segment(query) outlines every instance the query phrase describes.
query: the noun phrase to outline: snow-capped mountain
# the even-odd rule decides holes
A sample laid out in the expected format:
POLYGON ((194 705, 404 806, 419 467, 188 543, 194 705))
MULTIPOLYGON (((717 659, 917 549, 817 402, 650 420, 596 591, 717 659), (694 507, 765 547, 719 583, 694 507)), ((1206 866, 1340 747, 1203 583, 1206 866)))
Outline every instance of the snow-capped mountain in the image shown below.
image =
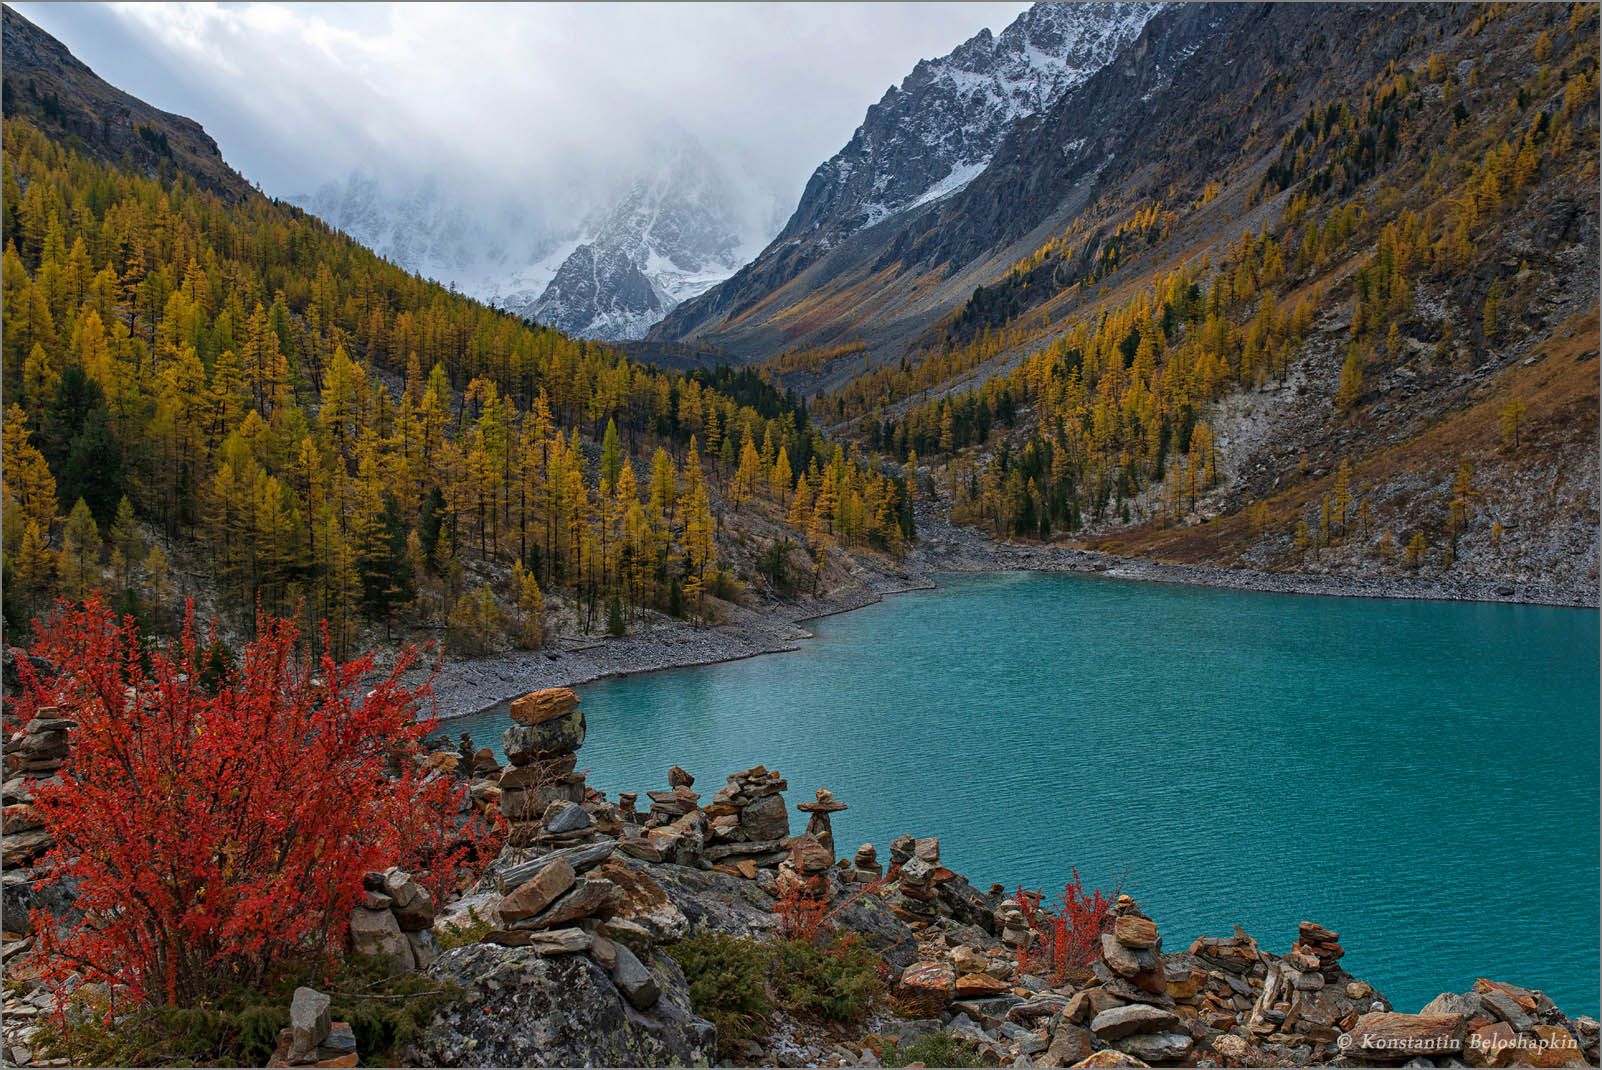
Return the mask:
POLYGON ((729 276, 772 236, 780 222, 771 210, 752 212, 765 201, 749 180, 733 180, 688 133, 672 132, 644 150, 646 164, 617 187, 592 191, 590 200, 524 205, 508 199, 489 207, 450 196, 450 184, 433 177, 417 179, 360 171, 292 201, 400 266, 446 284, 486 302, 578 335, 611 340, 639 338, 671 308, 729 276))
POLYGON ((846 146, 816 169, 786 227, 758 258, 725 283, 672 313, 654 334, 665 339, 685 338, 745 309, 788 282, 846 238, 908 210, 952 195, 984 171, 1005 137, 1025 118, 1050 109, 1131 45, 1161 4, 1135 3, 1036 3, 995 36, 986 28, 942 58, 920 61, 908 76, 872 106, 846 146))
POLYGON ((943 197, 965 186, 985 168, 1004 137, 1019 120, 1045 110, 1100 69, 1135 38, 1159 7, 1154 3, 1039 3, 1020 15, 996 37, 985 28, 942 59, 920 61, 899 87, 892 87, 868 113, 848 145, 814 172, 796 213, 779 240, 824 226, 836 229, 838 238, 872 225, 900 211, 943 197))
POLYGON ((754 236, 735 207, 749 199, 736 194, 725 174, 699 144, 684 134, 663 146, 656 169, 636 179, 613 207, 593 218, 538 300, 517 311, 576 335, 614 340, 640 338, 673 307, 731 275, 772 231, 754 236))
POLYGON ((489 209, 470 207, 436 176, 409 179, 390 172, 384 178, 360 169, 341 182, 324 183, 315 193, 290 198, 293 202, 398 265, 489 302, 532 301, 554 275, 565 235, 555 232, 521 206, 507 201, 489 209))

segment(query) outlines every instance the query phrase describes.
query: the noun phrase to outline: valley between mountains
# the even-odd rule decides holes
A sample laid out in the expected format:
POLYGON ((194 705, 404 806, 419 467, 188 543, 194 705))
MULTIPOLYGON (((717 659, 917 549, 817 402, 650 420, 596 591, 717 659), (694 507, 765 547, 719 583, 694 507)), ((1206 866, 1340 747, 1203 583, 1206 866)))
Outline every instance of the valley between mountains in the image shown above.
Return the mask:
MULTIPOLYGON (((1039 3, 905 72, 786 204, 721 147, 665 121, 604 183, 534 205, 513 174, 505 198, 375 166, 286 199, 267 195, 196 122, 119 90, 23 13, 4 7, 0 278, 3 481, 5 1060, 9 1065, 1481 1066, 1594 1066, 1602 1049, 1596 994, 1596 632, 1602 534, 1598 4, 1039 3)), ((307 46, 378 69, 384 49, 317 24, 307 46)), ((261 33, 323 11, 246 8, 261 33)), ((388 106, 350 120, 406 137, 388 106)), ((549 9, 506 7, 493 17, 539 22, 549 9)))

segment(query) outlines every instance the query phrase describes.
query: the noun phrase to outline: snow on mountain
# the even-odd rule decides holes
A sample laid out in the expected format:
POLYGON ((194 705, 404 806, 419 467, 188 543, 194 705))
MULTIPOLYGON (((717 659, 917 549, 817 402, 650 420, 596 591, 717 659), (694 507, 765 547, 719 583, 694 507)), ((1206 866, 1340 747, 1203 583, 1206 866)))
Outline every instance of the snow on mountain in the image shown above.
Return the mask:
POLYGON ((327 182, 313 193, 290 198, 295 203, 397 265, 492 303, 536 296, 555 273, 564 235, 552 231, 520 205, 507 201, 489 208, 470 206, 437 177, 407 178, 391 173, 382 178, 367 170, 358 170, 341 182, 327 182))
POLYGON ((752 234, 752 226, 735 207, 750 199, 737 194, 724 172, 697 142, 682 133, 662 146, 655 169, 635 180, 614 206, 590 219, 583 237, 561 263, 539 299, 523 307, 508 303, 512 309, 576 335, 614 340, 639 338, 677 304, 697 295, 732 274, 771 232, 752 234))
POLYGON ((780 233, 757 258, 728 280, 669 314, 652 336, 667 339, 688 338, 749 311, 852 236, 903 212, 955 194, 984 172, 1005 138, 1025 119, 1050 109, 1130 46, 1162 5, 1148 2, 1038 3, 1021 14, 998 35, 985 28, 942 58, 920 61, 899 86, 893 86, 868 111, 848 143, 814 171, 795 210, 780 233))
POLYGON ((432 176, 417 179, 359 171, 292 201, 396 264, 496 306, 582 336, 614 340, 638 338, 672 308, 728 277, 773 235, 780 221, 771 210, 753 217, 764 198, 745 175, 733 180, 688 134, 674 131, 646 149, 640 172, 611 189, 591 190, 589 206, 576 199, 533 207, 506 200, 488 205, 451 194, 452 185, 432 176))
POLYGON ((1019 120, 1046 109, 1101 68, 1134 39, 1160 6, 1154 3, 1038 3, 995 36, 985 28, 943 58, 921 61, 903 82, 872 107, 849 143, 816 171, 784 237, 829 226, 835 240, 875 224, 899 212, 953 193, 984 170, 1003 138, 1019 120))

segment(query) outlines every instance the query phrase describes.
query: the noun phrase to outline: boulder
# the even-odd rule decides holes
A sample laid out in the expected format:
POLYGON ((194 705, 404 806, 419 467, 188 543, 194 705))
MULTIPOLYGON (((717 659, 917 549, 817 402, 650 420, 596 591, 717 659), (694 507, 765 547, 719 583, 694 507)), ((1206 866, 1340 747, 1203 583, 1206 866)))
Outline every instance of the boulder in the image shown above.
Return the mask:
POLYGON ((1072 1070, 1111 1070, 1111 1068, 1143 1068, 1149 1065, 1135 1056, 1121 1051, 1108 1049, 1097 1052, 1074 1064, 1072 1070))
POLYGON ((1556 1067, 1584 1066, 1589 1064, 1574 1035, 1562 1026, 1547 1024, 1532 1025, 1529 1036, 1520 1038, 1532 1043, 1519 1052, 1520 1065, 1545 1068, 1556 1067))
POLYGON ((629 948, 620 944, 613 944, 611 949, 616 962, 610 972, 614 982, 633 1008, 642 1011, 649 1010, 661 997, 661 989, 655 977, 629 948))
POLYGON ((1115 1047, 1126 1054, 1134 1056, 1146 1063, 1164 1063, 1185 1059, 1195 1043, 1187 1033, 1177 1032, 1140 1033, 1116 1041, 1115 1047))
POLYGON ((492 930, 484 937, 484 941, 501 946, 527 949, 532 953, 547 956, 568 955, 592 950, 593 936, 584 930, 575 927, 557 929, 537 930, 524 929, 492 930))
POLYGON ((383 872, 383 893, 389 896, 396 908, 408 907, 419 894, 420 889, 410 874, 396 867, 391 867, 383 872))
POLYGON ((392 913, 388 909, 376 910, 358 907, 351 911, 349 927, 352 941, 352 950, 356 953, 389 960, 392 967, 397 970, 413 969, 415 962, 410 945, 392 913))
POLYGON ((437 959, 441 949, 431 928, 419 931, 406 931, 405 936, 411 948, 417 969, 425 969, 437 959))
POLYGON ((969 973, 958 976, 955 983, 956 997, 960 999, 983 999, 1010 992, 1010 986, 1005 982, 985 973, 969 973))
POLYGON ((1517 1032, 1522 1033, 1529 1032, 1535 1024, 1534 1016, 1523 1007, 1512 996, 1501 990, 1491 990, 1479 994, 1479 1003, 1493 1017, 1507 1023, 1517 1032))
POLYGON ((435 909, 432 893, 423 888, 418 888, 408 904, 402 906, 398 903, 394 904, 391 909, 401 930, 408 933, 426 931, 432 927, 435 917, 435 909))
POLYGON ((561 687, 535 691, 512 701, 509 706, 509 714, 515 723, 526 726, 538 725, 570 713, 578 708, 579 696, 569 688, 561 687))
POLYGON ((457 986, 458 994, 417 1031, 417 1040, 399 1054, 401 1065, 477 1067, 528 1066, 690 1066, 710 1063, 714 1058, 715 1028, 691 1012, 687 984, 677 966, 666 955, 655 956, 647 967, 660 992, 647 1011, 635 1007, 601 966, 584 954, 545 958, 531 948, 510 948, 482 943, 459 947, 443 954, 429 975, 457 986))
POLYGON ((513 925, 513 929, 546 929, 566 925, 591 917, 604 916, 616 891, 610 881, 587 878, 577 878, 571 888, 539 915, 519 921, 513 925))
POLYGON ((750 840, 771 840, 784 838, 790 835, 789 813, 781 796, 774 794, 758 798, 740 811, 740 826, 750 840))
POLYGON ((1465 1037, 1462 1059, 1472 1067, 1499 1068, 1513 1065, 1518 1038, 1513 1029, 1504 1022, 1494 1022, 1474 1030, 1465 1037))
POLYGON ((1113 972, 1126 978, 1161 970, 1161 961, 1158 955, 1150 949, 1136 949, 1123 944, 1110 932, 1101 935, 1101 958, 1113 972))
POLYGON ((1113 933, 1118 943, 1131 948, 1143 949, 1153 947, 1158 939, 1158 930, 1156 924, 1149 919, 1139 915, 1123 915, 1116 919, 1113 933))
POLYGON ((1431 1058, 1456 1054, 1461 1049, 1465 1022, 1461 1015, 1420 1015, 1389 1012, 1370 1012, 1359 1017, 1343 1042, 1344 1051, 1359 1057, 1378 1062, 1402 1062, 1419 1055, 1431 1058))
POLYGON ((1095 1015, 1090 1024, 1090 1030, 1103 1041, 1111 1041, 1139 1033, 1162 1033, 1180 1029, 1180 1019, 1170 1011, 1143 1004, 1130 1004, 1105 1010, 1095 1015))
POLYGON ((572 867, 565 859, 558 858, 539 870, 530 878, 505 897, 496 908, 501 922, 509 925, 538 915, 572 887, 577 877, 572 867))
POLYGON ((291 1037, 289 1056, 292 1061, 310 1061, 331 1030, 332 1025, 330 996, 303 986, 295 989, 289 1010, 291 1037))
POLYGON ((544 814, 542 820, 546 832, 553 834, 562 834, 582 831, 594 824, 593 819, 589 813, 576 803, 569 801, 552 802, 544 814))
POLYGON ((503 731, 502 748, 512 765, 525 766, 541 759, 574 752, 583 744, 585 736, 585 723, 583 710, 575 709, 568 713, 535 725, 514 724, 503 731))
POLYGON ((910 1017, 937 1016, 943 1012, 956 996, 956 974, 951 964, 943 961, 922 961, 912 963, 903 970, 896 988, 896 995, 904 1013, 910 1017))
POLYGON ((1043 1058, 1037 1061, 1039 1065, 1051 1067, 1064 1067, 1076 1064, 1091 1055, 1094 1047, 1094 1036, 1087 1028, 1068 1021, 1058 1023, 1043 1058))
MULTIPOLYGON (((1466 1019, 1480 1016, 1482 1012, 1479 995, 1475 993, 1460 994, 1442 993, 1425 1005, 1419 1013, 1423 1015, 1461 1015, 1466 1019)), ((1351 990, 1357 983, 1348 986, 1348 996, 1351 990)))

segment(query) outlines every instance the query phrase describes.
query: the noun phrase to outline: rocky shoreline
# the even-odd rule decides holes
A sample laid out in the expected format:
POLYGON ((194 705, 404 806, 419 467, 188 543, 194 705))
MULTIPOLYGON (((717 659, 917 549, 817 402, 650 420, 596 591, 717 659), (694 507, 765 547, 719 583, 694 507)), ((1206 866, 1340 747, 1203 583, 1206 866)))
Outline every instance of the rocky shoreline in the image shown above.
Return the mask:
MULTIPOLYGON (((515 699, 501 746, 510 764, 497 769, 488 750, 475 757, 468 804, 508 820, 507 845, 478 882, 429 918, 440 938, 471 929, 451 950, 419 955, 403 941, 404 921, 371 949, 454 985, 460 996, 434 1016, 405 1055, 415 1065, 673 1065, 842 1066, 924 1065, 899 1054, 933 1038, 965 1058, 959 1065, 1069 1067, 1384 1065, 1557 1067, 1595 1064, 1602 1032, 1594 1018, 1568 1016, 1540 991, 1483 977, 1408 1014, 1346 968, 1339 932, 1305 919, 1279 954, 1238 928, 1229 936, 1202 936, 1167 952, 1159 926, 1129 894, 1105 898, 1071 885, 1058 905, 1024 889, 978 888, 942 863, 939 838, 902 835, 890 843, 885 865, 873 843, 839 852, 829 817, 849 806, 824 787, 791 807, 783 774, 760 765, 734 774, 708 796, 682 767, 668 769, 665 789, 605 796, 577 769, 586 721, 572 690, 552 688, 515 699), (769 1017, 744 1040, 720 1036, 711 1016, 733 975, 723 971, 710 989, 680 949, 710 936, 725 956, 783 942, 869 949, 879 978, 859 1018, 849 1022, 801 1006, 769 1017), (793 831, 791 809, 806 817, 805 829, 793 831)), ((368 913, 390 921, 390 893, 406 875, 372 875, 385 893, 368 913)), ((442 775, 454 771, 456 754, 436 754, 442 775)))
POLYGON ((1065 546, 997 542, 925 511, 919 515, 920 542, 896 570, 860 566, 853 571, 856 586, 802 603, 773 602, 753 607, 726 605, 720 623, 701 627, 655 614, 623 637, 585 636, 558 637, 541 650, 512 652, 483 658, 445 658, 433 683, 437 715, 442 721, 479 713, 533 689, 581 685, 606 678, 720 663, 797 650, 812 634, 803 623, 876 604, 889 595, 937 588, 939 575, 1011 571, 1097 575, 1118 579, 1293 595, 1485 602, 1585 608, 1599 607, 1598 590, 1476 581, 1283 573, 1175 564, 1117 556, 1065 546))
POLYGON ((540 688, 576 686, 607 678, 735 661, 766 654, 796 651, 812 634, 803 623, 877 604, 887 595, 935 588, 933 579, 917 573, 898 574, 864 569, 857 578, 861 585, 834 595, 801 603, 772 603, 755 609, 736 605, 725 606, 722 622, 703 627, 657 615, 623 637, 559 637, 540 650, 511 652, 486 658, 443 658, 433 684, 436 717, 443 721, 478 713, 540 688))
POLYGON ((926 574, 1001 571, 1094 573, 1122 579, 1259 592, 1321 596, 1482 602, 1586 608, 1599 607, 1599 588, 1510 583, 1486 580, 1273 572, 1212 566, 1176 564, 1114 555, 1067 546, 995 541, 925 511, 918 515, 920 540, 908 563, 926 574))

